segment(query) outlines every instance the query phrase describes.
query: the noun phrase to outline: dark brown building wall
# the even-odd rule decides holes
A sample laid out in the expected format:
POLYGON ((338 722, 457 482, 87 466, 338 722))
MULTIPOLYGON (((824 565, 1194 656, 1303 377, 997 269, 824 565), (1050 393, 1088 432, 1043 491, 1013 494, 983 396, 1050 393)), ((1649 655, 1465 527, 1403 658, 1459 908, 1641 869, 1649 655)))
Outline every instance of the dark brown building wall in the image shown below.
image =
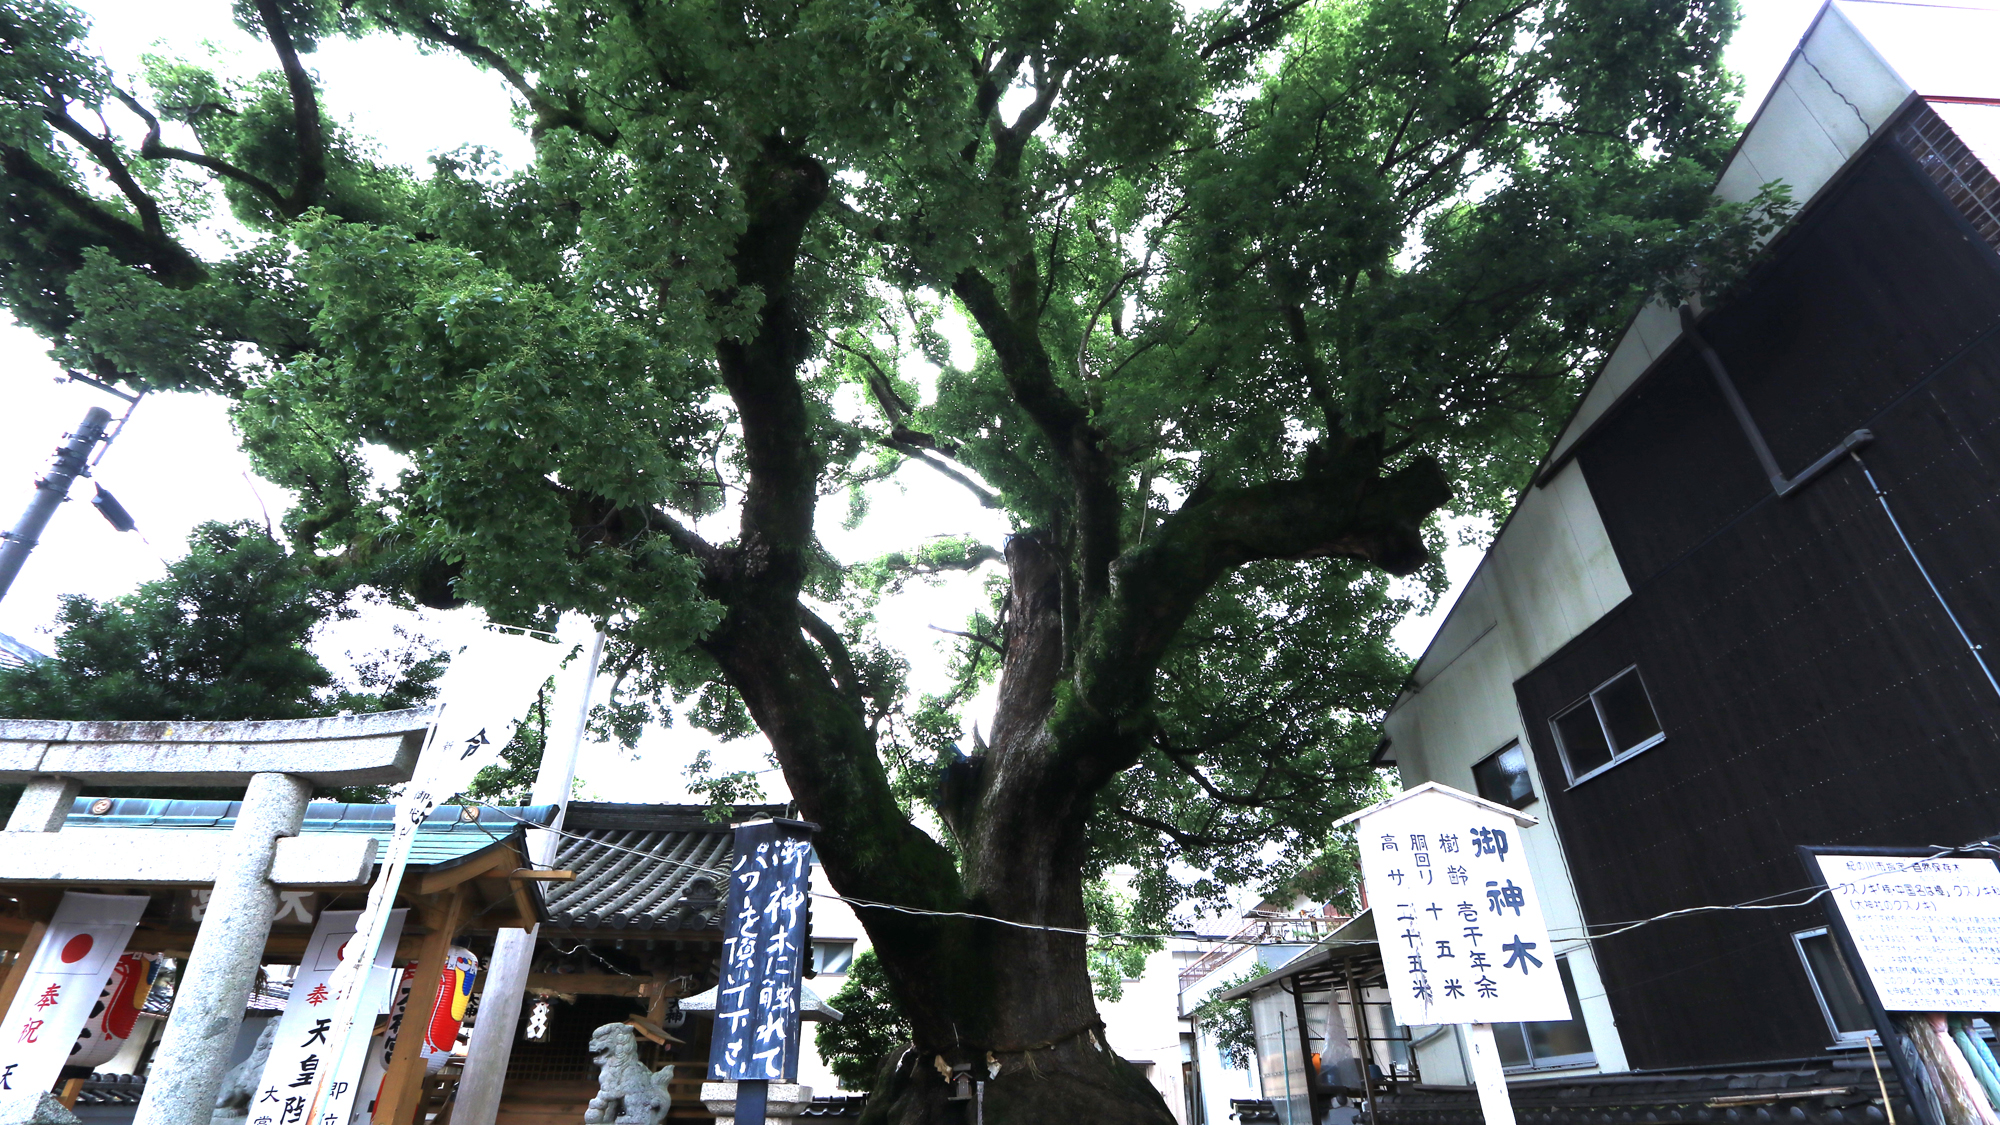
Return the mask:
MULTIPOLYGON (((1793 892, 1806 882, 1793 850, 1799 844, 1944 845, 2000 833, 2000 700, 1933 597, 1854 463, 1844 463, 1786 501, 1775 498, 1708 375, 1683 347, 1580 447, 1579 459, 1634 595, 1519 682, 1516 692, 1587 921, 1603 924, 1793 892), (1663 743, 1570 787, 1547 720, 1622 668, 1637 664, 1667 734, 1663 743)), ((2000 259, 1902 147, 1878 144, 1777 248, 1772 264, 1715 312, 1705 326, 1787 472, 1796 472, 1860 426, 1878 434, 1865 459, 1967 630, 2000 655, 2000 259)), ((1823 1055, 1830 1039, 1788 934, 1824 923, 1817 904, 1797 909, 1706 914, 1656 924, 1596 943, 1596 953, 1632 1066, 1659 1068, 1823 1055)))

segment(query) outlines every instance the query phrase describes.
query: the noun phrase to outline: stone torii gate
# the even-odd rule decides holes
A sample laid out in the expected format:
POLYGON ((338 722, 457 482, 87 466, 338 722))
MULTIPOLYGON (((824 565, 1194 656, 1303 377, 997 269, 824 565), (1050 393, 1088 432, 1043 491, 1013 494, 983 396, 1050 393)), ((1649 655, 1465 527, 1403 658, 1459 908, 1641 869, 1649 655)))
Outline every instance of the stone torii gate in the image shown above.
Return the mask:
MULTIPOLYGON (((428 708, 333 718, 242 722, 80 722, 0 719, 0 783, 26 784, 0 843, 0 883, 146 888, 212 884, 214 891, 183 969, 174 1004, 152 1064, 164 1081, 149 1082, 134 1125, 207 1125, 261 960, 282 887, 366 886, 374 867, 376 840, 364 835, 299 837, 313 788, 394 783, 410 779, 434 713, 428 708), (73 802, 85 784, 246 787, 239 816, 222 850, 214 833, 158 829, 62 831, 73 802)), ((10 1003, 42 937, 40 925, 29 932, 14 969, 0 985, 0 1012, 10 1003)))

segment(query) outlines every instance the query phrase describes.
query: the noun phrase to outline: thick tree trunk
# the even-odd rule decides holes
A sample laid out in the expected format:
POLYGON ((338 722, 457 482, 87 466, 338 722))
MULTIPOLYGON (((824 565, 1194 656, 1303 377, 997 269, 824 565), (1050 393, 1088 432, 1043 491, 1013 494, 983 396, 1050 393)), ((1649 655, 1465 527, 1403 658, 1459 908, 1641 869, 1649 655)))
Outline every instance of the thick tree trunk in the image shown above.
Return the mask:
POLYGON ((1012 580, 1007 613, 1006 656, 990 746, 945 793, 945 815, 960 843, 968 912, 1023 924, 957 920, 945 941, 896 941, 937 931, 928 920, 913 926, 892 915, 865 919, 915 1035, 911 1050, 884 1066, 864 1121, 892 1125, 959 1125, 963 1123, 1097 1122, 1157 1125, 1173 1120, 1158 1092, 1105 1039, 1088 972, 1083 898, 1084 830, 1090 798, 1069 777, 1055 776, 1050 724, 1064 667, 1061 559, 1053 549, 1025 535, 1012 540, 1006 553, 1012 580), (975 1081, 976 1107, 954 1102, 956 1067, 975 1081))
POLYGON ((1217 492, 1201 488, 1142 545, 1120 555, 1110 466, 1088 414, 1061 391, 1033 328, 1032 269, 1015 270, 1012 290, 1025 331, 989 283, 969 272, 954 286, 994 344, 1016 398, 1034 414, 1075 482, 1072 529, 1058 544, 1019 534, 1005 550, 1011 578, 997 715, 986 751, 949 769, 937 806, 957 848, 950 850, 911 823, 900 806, 864 715, 863 689, 840 634, 802 607, 823 458, 798 370, 810 352, 809 322, 792 281, 802 235, 828 189, 824 170, 792 143, 774 136, 747 166, 744 230, 732 259, 740 288, 717 296, 727 306, 753 286, 763 295, 757 332, 718 345, 718 371, 740 414, 748 476, 740 539, 719 549, 684 535, 725 615, 702 642, 772 744, 802 814, 824 826, 816 845, 832 885, 855 901, 914 1040, 880 1075, 865 1120, 884 1125, 1169 1124, 1173 1117, 1156 1091, 1105 1042, 1088 971, 1083 882, 1092 805, 1109 780, 1136 762, 1151 731, 1154 669, 1195 605, 1229 569, 1255 559, 1356 558, 1405 574, 1424 560, 1421 520, 1449 497, 1435 465, 1417 461, 1383 477, 1380 439, 1348 439, 1309 459, 1305 475, 1217 492))

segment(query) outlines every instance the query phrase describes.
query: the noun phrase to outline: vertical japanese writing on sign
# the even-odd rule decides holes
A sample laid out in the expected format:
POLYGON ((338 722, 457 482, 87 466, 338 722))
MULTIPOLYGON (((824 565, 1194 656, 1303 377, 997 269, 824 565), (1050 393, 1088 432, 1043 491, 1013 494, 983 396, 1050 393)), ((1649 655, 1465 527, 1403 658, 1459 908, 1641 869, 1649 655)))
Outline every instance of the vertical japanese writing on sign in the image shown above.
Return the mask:
POLYGON ((0 1025, 0 1119, 26 1121, 42 1092, 50 1089, 68 1058, 148 902, 147 896, 118 896, 65 892, 0 1025))
MULTIPOLYGON (((329 983, 342 959, 353 952, 362 912, 354 910, 322 910, 300 963, 284 1013, 280 1016, 271 1051, 252 1102, 247 1125, 298 1125, 323 1077, 328 1080, 320 1094, 326 1103, 315 1116, 342 1112, 335 1106, 351 1098, 362 1068, 368 1035, 356 1037, 343 1061, 334 1058, 336 1012, 329 983)), ((395 908, 386 919, 383 943, 376 956, 377 969, 388 969, 408 911, 395 908)))
POLYGON ((1396 1018, 1408 1026, 1572 1019, 1521 842, 1520 829, 1534 820, 1446 787, 1427 785, 1361 815, 1357 830, 1364 884, 1373 910, 1396 1018))
POLYGON ((797 820, 754 821, 736 827, 727 910, 724 920, 723 971, 718 990, 709 1071, 711 1081, 750 1080, 795 1081, 797 1067, 802 957, 808 914, 811 857, 810 826, 797 820))

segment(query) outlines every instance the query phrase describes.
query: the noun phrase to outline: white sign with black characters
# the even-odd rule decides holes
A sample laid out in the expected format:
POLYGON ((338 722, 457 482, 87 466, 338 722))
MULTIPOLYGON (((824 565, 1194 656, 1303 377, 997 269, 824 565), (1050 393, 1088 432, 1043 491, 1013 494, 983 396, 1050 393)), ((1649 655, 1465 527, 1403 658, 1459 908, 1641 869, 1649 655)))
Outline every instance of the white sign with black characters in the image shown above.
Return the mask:
POLYGON ((1931 858, 1822 854, 1815 858, 1885 1011, 2000 1012, 2000 865, 1985 858, 1931 858))
MULTIPOLYGON (((274 1043, 249 1113, 249 1125, 307 1125, 305 1112, 321 1069, 332 1069, 326 1104, 320 1107, 316 1125, 333 1125, 346 1119, 342 1109, 351 1097, 365 1060, 367 1040, 355 1037, 344 1060, 333 1062, 331 1041, 333 998, 329 983, 358 928, 361 911, 323 911, 303 955, 283 1014, 279 1018, 274 1043)), ((390 971, 407 910, 392 910, 376 960, 379 977, 390 971)))
POLYGON ((1432 783, 1386 802, 1357 817, 1357 835, 1364 883, 1374 917, 1396 1019, 1407 1026, 1573 1019, 1520 837, 1523 818, 1489 802, 1432 783))

